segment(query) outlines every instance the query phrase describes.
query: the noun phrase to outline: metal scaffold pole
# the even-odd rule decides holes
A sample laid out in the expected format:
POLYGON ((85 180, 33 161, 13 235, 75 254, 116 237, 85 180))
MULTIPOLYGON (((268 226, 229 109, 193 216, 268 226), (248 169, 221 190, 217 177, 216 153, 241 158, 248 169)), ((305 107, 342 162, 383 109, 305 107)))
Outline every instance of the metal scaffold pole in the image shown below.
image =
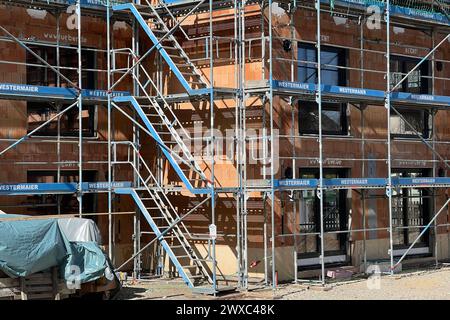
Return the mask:
POLYGON ((324 207, 323 196, 324 198, 323 190, 323 150, 322 127, 322 99, 321 58, 321 25, 320 2, 321 1, 317 0, 316 3, 317 43, 317 82, 316 101, 318 105, 318 109, 319 121, 318 125, 319 133, 318 141, 319 145, 319 184, 317 192, 319 198, 320 222, 320 253, 321 275, 321 281, 322 285, 325 285, 325 261, 324 252, 325 254, 324 245, 324 207))
POLYGON ((246 229, 245 225, 247 204, 246 173, 246 136, 245 83, 245 5, 243 1, 235 1, 235 7, 237 11, 235 16, 236 60, 236 85, 237 89, 236 100, 236 153, 237 171, 238 189, 237 187, 236 230, 237 265, 238 287, 244 289, 248 289, 247 268, 247 252, 246 229))
POLYGON ((107 23, 106 27, 107 31, 107 93, 108 102, 107 109, 107 123, 108 157, 108 166, 107 170, 108 182, 108 254, 110 259, 113 259, 112 236, 112 203, 113 199, 112 190, 112 177, 111 173, 112 167, 112 161, 111 154, 112 150, 111 131, 111 114, 112 110, 111 99, 111 37, 111 13, 110 0, 107 0, 107 23))
POLYGON ((78 86, 79 90, 78 94, 78 119, 79 157, 79 183, 78 188, 79 216, 82 217, 83 209, 83 192, 82 187, 83 179, 82 175, 83 175, 83 121, 83 104, 82 89, 83 85, 82 78, 82 42, 81 35, 82 37, 81 26, 81 0, 77 0, 77 10, 78 46, 78 86))
MULTIPOLYGON (((61 12, 57 10, 56 15, 56 34, 57 38, 56 49, 56 66, 58 71, 60 71, 61 62, 60 59, 60 48, 61 16, 61 12)), ((57 119, 57 160, 61 163, 61 119, 59 116, 57 119)), ((61 182, 61 165, 62 164, 58 163, 57 169, 57 173, 56 182, 61 182)), ((58 215, 62 214, 61 213, 61 196, 57 194, 57 207, 58 215)), ((61 84, 61 78, 59 74, 56 74, 56 84, 59 88, 61 84)), ((58 114, 61 110, 62 105, 59 103, 57 103, 57 112, 58 114)))
MULTIPOLYGON (((141 241, 141 213, 137 207, 133 219, 133 235, 134 239, 133 244, 134 259, 133 264, 134 276, 137 280, 141 278, 142 264, 141 241)), ((139 30, 135 19, 133 19, 132 26, 133 33, 132 38, 132 50, 138 57, 140 53, 139 34, 139 30)), ((135 149, 140 150, 141 147, 140 142, 140 132, 139 127, 135 124, 133 124, 133 142, 135 149)), ((133 161, 135 168, 140 168, 140 158, 135 151, 133 153, 133 161)), ((135 81, 133 81, 133 93, 135 96, 139 96, 140 92, 139 84, 135 81)), ((133 182, 136 187, 141 187, 141 182, 136 171, 133 175, 133 182)), ((133 71, 133 79, 139 79, 139 68, 135 68, 133 71)), ((133 112, 133 118, 137 121, 138 117, 137 112, 133 112)), ((157 157, 160 158, 161 150, 158 149, 157 157)), ((161 174, 157 176, 160 178, 161 174)), ((162 179, 158 181, 161 183, 162 179)), ((161 161, 163 159, 157 159, 161 161)))
POLYGON ((275 176, 274 165, 275 161, 274 148, 275 139, 274 132, 273 103, 273 51, 272 53, 273 45, 273 31, 272 8, 273 10, 272 3, 273 4, 272 0, 269 0, 269 44, 269 98, 270 130, 270 176, 271 194, 270 198, 271 204, 271 251, 272 273, 272 286, 274 290, 277 288, 277 278, 276 259, 275 216, 275 176))
POLYGON ((390 62, 390 0, 386 0, 386 17, 385 15, 386 23, 386 85, 385 102, 385 106, 387 117, 387 127, 386 131, 387 139, 387 185, 386 190, 388 198, 389 226, 389 252, 390 258, 391 274, 393 274, 394 261, 393 238, 393 219, 392 196, 392 177, 391 144, 391 117, 390 119, 391 111, 391 85, 390 62))
POLYGON ((246 77, 245 72, 245 63, 246 59, 245 42, 246 37, 245 24, 245 2, 243 2, 241 14, 242 18, 240 26, 241 30, 241 45, 242 53, 241 57, 242 69, 241 83, 242 93, 241 100, 242 98, 241 111, 242 123, 241 132, 243 160, 242 165, 242 178, 243 184, 242 189, 243 191, 242 196, 241 219, 242 255, 242 265, 243 271, 242 275, 243 279, 243 288, 248 290, 248 231, 247 227, 248 211, 247 175, 247 153, 246 155, 247 127, 246 94, 245 89, 245 81, 246 77))
MULTIPOLYGON (((436 124, 436 110, 431 110, 431 130, 432 148, 436 151, 436 130, 434 129, 436 124)), ((439 264, 438 249, 439 249, 438 244, 438 233, 437 222, 435 222, 433 230, 434 240, 434 245, 435 267, 437 268, 439 264)), ((436 57, 434 50, 431 57, 432 80, 431 78, 432 95, 436 95, 435 88, 436 83, 435 74, 436 70, 435 69, 436 65, 435 61, 436 57)), ((430 191, 432 195, 432 207, 434 211, 437 207, 437 201, 436 192, 434 189, 430 191)), ((433 162, 432 175, 434 179, 436 176, 437 166, 436 162, 437 158, 435 153, 433 153, 433 162)), ((435 39, 436 34, 434 29, 432 30, 431 37, 431 44, 432 48, 436 46, 435 39)))
MULTIPOLYGON (((209 26, 210 30, 209 39, 210 73, 210 89, 209 93, 210 97, 210 132, 211 160, 211 224, 216 228, 216 212, 215 207, 216 203, 215 180, 215 147, 214 125, 215 125, 214 118, 214 57, 214 49, 213 43, 214 39, 213 24, 213 0, 209 0, 209 26)), ((216 249, 216 238, 214 237, 211 239, 212 243, 212 282, 214 295, 216 295, 217 289, 217 272, 216 249)))
MULTIPOLYGON (((361 175, 363 178, 366 176, 365 155, 365 116, 364 111, 366 107, 365 105, 360 105, 360 115, 361 119, 360 123, 361 127, 361 153, 363 159, 361 169, 361 175)), ((367 224, 366 219, 366 194, 367 190, 361 190, 362 222, 363 229, 365 230, 367 224)), ((364 273, 367 269, 367 232, 365 231, 363 233, 363 257, 364 273)))
POLYGON ((236 177, 238 184, 238 189, 236 193, 236 269, 238 281, 238 286, 241 287, 242 283, 241 256, 240 233, 241 202, 242 196, 241 153, 241 140, 240 123, 241 119, 240 115, 241 109, 241 97, 242 93, 241 78, 242 73, 241 70, 241 60, 240 56, 242 51, 241 48, 242 43, 240 29, 241 13, 241 7, 242 3, 235 0, 234 5, 235 10, 234 33, 236 39, 235 44, 235 76, 237 91, 235 99, 235 143, 236 149, 235 153, 236 157, 236 165, 237 169, 236 173, 236 177))

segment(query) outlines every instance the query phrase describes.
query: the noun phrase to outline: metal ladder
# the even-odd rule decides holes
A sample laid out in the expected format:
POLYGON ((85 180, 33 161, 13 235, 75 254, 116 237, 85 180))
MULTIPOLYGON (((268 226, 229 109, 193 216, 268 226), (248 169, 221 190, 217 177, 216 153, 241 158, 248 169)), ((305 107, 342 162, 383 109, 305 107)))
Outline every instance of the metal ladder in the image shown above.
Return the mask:
POLYGON ((207 263, 212 261, 209 257, 209 252, 206 258, 201 257, 191 242, 201 240, 209 240, 209 237, 192 235, 188 230, 183 220, 210 199, 210 194, 186 213, 180 216, 166 195, 167 191, 159 184, 136 147, 132 143, 124 142, 116 142, 113 148, 113 164, 127 164, 131 165, 139 178, 142 187, 130 188, 119 188, 114 191, 118 194, 126 194, 131 196, 147 221, 158 240, 170 259, 178 274, 189 287, 192 288, 207 283, 212 285, 212 277, 207 263), (139 159, 142 165, 141 170, 136 168, 132 160, 132 156, 129 151, 127 160, 121 161, 117 159, 117 150, 116 145, 123 144, 128 145, 139 159))
MULTIPOLYGON (((170 29, 152 5, 147 1, 148 5, 139 5, 131 3, 127 3, 113 6, 113 11, 130 11, 143 29, 171 70, 180 82, 186 91, 191 95, 209 93, 208 81, 202 76, 200 72, 192 62, 187 55, 176 39, 173 34, 178 27, 170 29)), ((204 1, 199 2, 203 3, 204 1)))

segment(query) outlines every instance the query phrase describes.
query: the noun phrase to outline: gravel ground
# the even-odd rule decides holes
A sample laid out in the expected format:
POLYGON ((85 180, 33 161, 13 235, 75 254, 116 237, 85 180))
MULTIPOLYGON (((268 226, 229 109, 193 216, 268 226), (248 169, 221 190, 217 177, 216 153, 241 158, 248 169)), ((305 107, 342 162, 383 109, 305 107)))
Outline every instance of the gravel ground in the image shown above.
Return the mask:
POLYGON ((179 279, 173 280, 157 280, 133 282, 124 283, 122 289, 115 298, 115 300, 151 300, 162 299, 167 300, 208 299, 208 296, 198 295, 193 295, 188 287, 179 279))
POLYGON ((331 284, 331 290, 316 289, 312 287, 305 289, 305 286, 297 285, 285 285, 275 294, 275 298, 291 300, 436 300, 441 299, 450 300, 450 269, 440 269, 438 270, 433 270, 414 272, 405 272, 398 275, 390 276, 384 276, 378 279, 378 283, 375 279, 366 279, 352 280, 345 283, 337 283, 331 284))
MULTIPOLYGON (((384 276, 378 281, 374 279, 353 279, 346 282, 336 282, 328 285, 326 289, 314 285, 298 284, 281 284, 276 291, 269 289, 260 289, 247 292, 236 292, 220 296, 215 299, 237 300, 238 299, 275 299, 298 300, 377 300, 402 299, 413 300, 426 299, 430 300, 437 299, 450 300, 450 268, 441 268, 443 269, 420 271, 411 271, 392 276, 384 276)), ((209 296, 192 294, 188 288, 179 280, 157 280, 135 283, 126 283, 116 299, 134 300, 165 299, 183 300, 188 299, 214 299, 209 296)))
POLYGON ((296 300, 396 300, 433 300, 441 299, 450 300, 450 269, 441 269, 432 271, 422 272, 404 273, 400 275, 392 276, 385 276, 381 278, 378 284, 374 281, 369 281, 365 279, 349 283, 334 284, 329 291, 314 289, 305 289, 297 285, 289 285, 285 288, 281 288, 276 295, 281 299, 296 300))

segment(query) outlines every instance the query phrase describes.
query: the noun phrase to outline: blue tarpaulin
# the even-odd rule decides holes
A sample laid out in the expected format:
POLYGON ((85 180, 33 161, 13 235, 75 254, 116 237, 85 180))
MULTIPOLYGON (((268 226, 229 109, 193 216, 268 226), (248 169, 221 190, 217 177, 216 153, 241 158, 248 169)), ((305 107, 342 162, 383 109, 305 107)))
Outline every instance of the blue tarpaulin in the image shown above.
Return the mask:
POLYGON ((0 215, 0 270, 12 278, 24 277, 34 273, 46 270, 52 267, 59 267, 60 277, 68 281, 73 281, 75 275, 80 283, 90 282, 103 276, 108 265, 107 259, 98 244, 94 242, 70 242, 60 228, 57 219, 20 220, 21 216, 13 215, 0 215))

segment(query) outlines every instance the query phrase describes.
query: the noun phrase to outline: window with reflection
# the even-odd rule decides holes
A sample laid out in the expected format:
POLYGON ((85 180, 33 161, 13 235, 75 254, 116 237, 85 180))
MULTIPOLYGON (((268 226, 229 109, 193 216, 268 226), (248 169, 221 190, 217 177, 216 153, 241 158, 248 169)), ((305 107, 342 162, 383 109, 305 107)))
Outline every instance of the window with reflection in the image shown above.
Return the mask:
MULTIPOLYGON (((325 46, 322 46, 321 51, 321 80, 323 84, 345 86, 346 84, 346 70, 341 67, 346 67, 346 50, 344 49, 325 46)), ((318 83, 317 74, 317 61, 318 55, 316 47, 310 44, 299 43, 298 48, 298 81, 305 83, 318 83)))
MULTIPOLYGON (((429 61, 424 61, 418 68, 411 73, 408 77, 395 91, 405 92, 419 94, 429 94, 430 85, 429 84, 430 78, 428 77, 430 73, 429 68, 429 61)), ((407 57, 391 55, 390 59, 390 63, 391 75, 390 79, 391 83, 391 89, 405 77, 421 60, 407 57)))
MULTIPOLYGON (((323 213, 324 231, 329 233, 325 235, 325 245, 324 249, 328 255, 337 255, 346 253, 346 248, 347 234, 338 232, 347 230, 348 224, 348 215, 346 203, 346 190, 324 190, 324 208, 323 213)), ((299 197, 299 227, 300 233, 311 233, 311 235, 302 236, 300 240, 300 245, 303 245, 303 253, 308 255, 320 253, 320 239, 317 233, 320 232, 320 205, 316 190, 301 190, 299 197)), ((324 171, 324 179, 341 178, 345 178, 348 172, 344 169, 338 169, 326 168, 324 171)), ((319 179, 319 170, 315 168, 300 168, 300 173, 299 177, 302 179, 319 179)))
MULTIPOLYGON (((327 103, 322 103, 322 130, 323 134, 334 135, 345 135, 348 133, 347 112, 347 108, 345 104, 327 103)), ((318 106, 316 102, 298 101, 299 113, 299 134, 318 134, 319 130, 319 117, 318 106)))
POLYGON ((430 137, 431 131, 431 118, 427 110, 413 109, 399 108, 395 108, 401 115, 397 114, 394 110, 391 111, 390 120, 391 130, 391 134, 395 137, 410 137, 412 138, 417 137, 417 133, 426 139, 430 137))
MULTIPOLYGON (((393 236, 394 244, 394 248, 399 249, 403 249, 409 247, 423 230, 425 225, 429 222, 429 214, 431 207, 432 196, 429 190, 425 188, 395 188, 393 191, 393 199, 392 203, 393 215, 393 223, 394 231, 393 236)), ((413 178, 429 176, 429 170, 407 169, 393 169, 392 178, 413 178)), ((429 243, 429 235, 427 231, 416 243, 415 248, 428 247, 429 243)))

